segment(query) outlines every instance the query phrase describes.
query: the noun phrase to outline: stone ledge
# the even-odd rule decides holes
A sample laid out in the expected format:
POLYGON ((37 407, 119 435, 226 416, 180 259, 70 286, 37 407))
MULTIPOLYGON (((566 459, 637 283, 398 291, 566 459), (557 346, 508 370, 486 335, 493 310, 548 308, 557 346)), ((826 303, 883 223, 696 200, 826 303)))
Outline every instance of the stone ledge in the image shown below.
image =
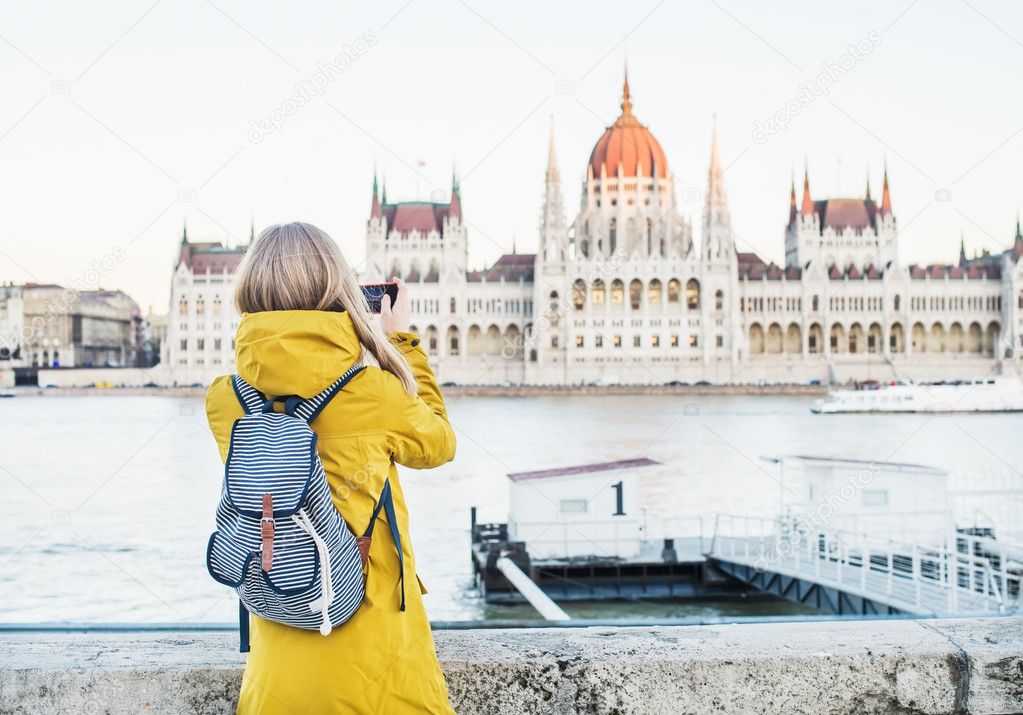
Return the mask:
MULTIPOLYGON (((998 713, 1023 711, 1023 618, 849 621, 680 627, 443 631, 434 633, 453 704, 460 714, 489 713, 752 713, 998 713)), ((108 712, 113 713, 233 713, 243 662, 233 633, 0 633, 0 713, 108 712)))

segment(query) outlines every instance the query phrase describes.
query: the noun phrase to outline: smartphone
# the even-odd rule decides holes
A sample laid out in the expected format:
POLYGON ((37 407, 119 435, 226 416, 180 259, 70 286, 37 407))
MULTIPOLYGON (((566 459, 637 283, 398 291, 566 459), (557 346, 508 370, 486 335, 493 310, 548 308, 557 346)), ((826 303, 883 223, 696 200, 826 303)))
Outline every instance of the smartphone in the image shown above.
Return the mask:
POLYGON ((391 307, 396 303, 398 292, 398 284, 393 282, 362 285, 360 287, 372 313, 381 313, 381 301, 384 294, 389 295, 391 307))

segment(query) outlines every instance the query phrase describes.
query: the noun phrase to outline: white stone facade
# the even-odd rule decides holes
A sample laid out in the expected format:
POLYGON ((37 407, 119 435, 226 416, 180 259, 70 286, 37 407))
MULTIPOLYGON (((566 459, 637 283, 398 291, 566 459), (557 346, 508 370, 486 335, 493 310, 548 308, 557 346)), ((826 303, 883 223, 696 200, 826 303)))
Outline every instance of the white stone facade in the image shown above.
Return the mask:
MULTIPOLYGON (((389 202, 375 181, 367 229, 365 282, 378 282, 400 274, 409 285, 414 329, 420 333, 442 383, 543 385, 800 382, 844 382, 851 379, 949 379, 981 376, 1019 367, 1023 329, 1023 237, 1018 227, 1011 247, 1003 253, 968 259, 962 250, 957 264, 905 267, 898 259, 898 228, 886 172, 881 201, 864 198, 812 200, 809 179, 804 176, 802 204, 797 204, 794 184, 784 236, 785 267, 767 263, 754 254, 736 251, 715 134, 706 185, 700 246, 675 204, 676 180, 656 139, 634 116, 627 82, 620 117, 599 139, 591 155, 575 220, 567 222, 552 134, 536 254, 506 254, 484 272, 467 270, 469 236, 457 180, 452 182, 451 202, 389 202)), ((234 336, 239 318, 233 307, 232 276, 245 250, 184 239, 174 274, 163 360, 172 384, 202 383, 233 369, 234 336)))
POLYGON ((208 384, 215 376, 234 372, 234 341, 240 318, 234 306, 233 277, 247 246, 226 247, 218 243, 205 242, 199 243, 188 242, 187 231, 183 234, 178 260, 172 276, 170 304, 166 325, 166 336, 161 345, 161 369, 156 371, 159 381, 173 385, 208 384))
POLYGON ((865 198, 811 200, 807 176, 801 208, 792 189, 789 224, 784 233, 786 267, 767 264, 754 254, 736 252, 715 136, 706 189, 701 248, 693 243, 690 224, 676 211, 674 181, 656 139, 633 116, 626 84, 621 115, 594 147, 575 221, 566 223, 552 137, 541 216, 539 250, 529 268, 527 256, 506 255, 483 274, 466 272, 467 234, 456 184, 451 205, 429 204, 437 219, 413 203, 380 204, 376 194, 366 236, 371 281, 399 273, 410 283, 416 327, 422 331, 442 380, 462 384, 662 384, 680 382, 845 381, 849 379, 958 378, 998 372, 1019 361, 1023 319, 1023 237, 1018 233, 1010 250, 944 266, 903 266, 898 259, 898 233, 886 174, 881 201, 865 198), (424 224, 409 220, 417 210, 424 224))

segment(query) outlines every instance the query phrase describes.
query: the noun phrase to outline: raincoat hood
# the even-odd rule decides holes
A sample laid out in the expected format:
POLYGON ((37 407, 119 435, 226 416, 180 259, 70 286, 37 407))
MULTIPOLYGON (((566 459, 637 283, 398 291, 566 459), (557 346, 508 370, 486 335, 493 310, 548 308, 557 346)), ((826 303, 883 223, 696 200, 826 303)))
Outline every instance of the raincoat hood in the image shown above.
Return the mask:
POLYGON ((243 314, 236 336, 236 362, 238 375, 265 394, 272 396, 295 395, 312 397, 328 386, 356 362, 363 351, 348 313, 330 311, 269 311, 243 314))

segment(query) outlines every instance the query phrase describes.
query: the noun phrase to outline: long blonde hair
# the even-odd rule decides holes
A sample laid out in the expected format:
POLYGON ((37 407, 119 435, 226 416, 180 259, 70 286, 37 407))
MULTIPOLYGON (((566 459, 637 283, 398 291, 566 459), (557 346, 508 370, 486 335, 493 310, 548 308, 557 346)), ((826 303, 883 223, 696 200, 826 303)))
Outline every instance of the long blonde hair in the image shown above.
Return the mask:
POLYGON ((307 223, 293 222, 285 224, 271 225, 262 231, 248 249, 237 275, 235 291, 235 303, 240 313, 290 310, 347 311, 362 347, 371 353, 381 368, 397 377, 408 395, 416 395, 417 385, 409 364, 385 336, 372 317, 355 275, 332 238, 319 228, 307 223))

